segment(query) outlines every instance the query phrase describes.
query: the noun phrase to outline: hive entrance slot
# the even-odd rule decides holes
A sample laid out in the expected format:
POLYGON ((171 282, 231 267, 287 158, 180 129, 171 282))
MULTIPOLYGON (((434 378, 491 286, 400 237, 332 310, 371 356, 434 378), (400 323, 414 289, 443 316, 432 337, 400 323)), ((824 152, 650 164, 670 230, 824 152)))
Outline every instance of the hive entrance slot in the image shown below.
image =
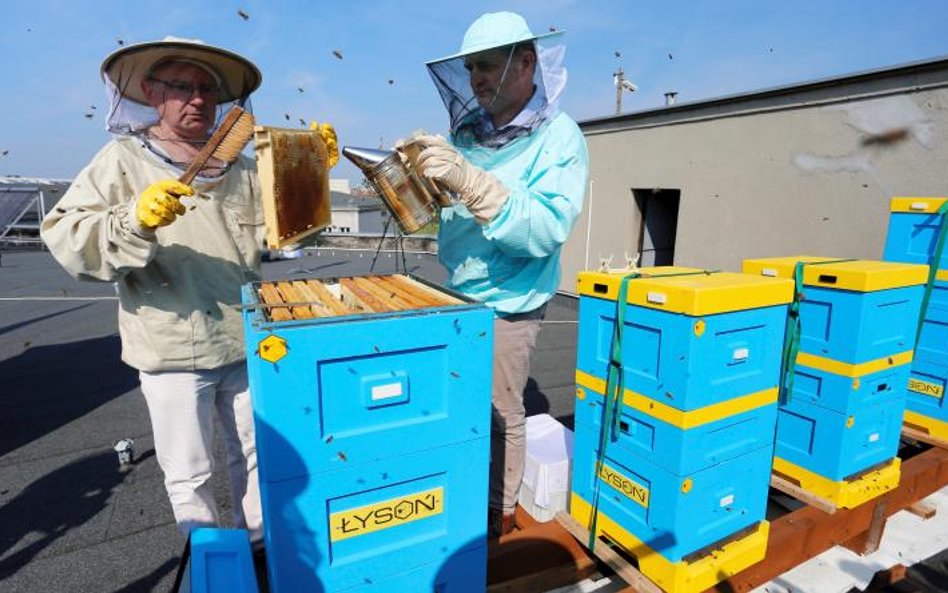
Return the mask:
POLYGON ((820 274, 818 278, 818 282, 822 284, 836 284, 837 280, 837 276, 835 275, 824 274, 820 274))
POLYGON ((593 291, 598 294, 608 294, 608 286, 604 284, 600 283, 595 283, 593 286, 593 291))

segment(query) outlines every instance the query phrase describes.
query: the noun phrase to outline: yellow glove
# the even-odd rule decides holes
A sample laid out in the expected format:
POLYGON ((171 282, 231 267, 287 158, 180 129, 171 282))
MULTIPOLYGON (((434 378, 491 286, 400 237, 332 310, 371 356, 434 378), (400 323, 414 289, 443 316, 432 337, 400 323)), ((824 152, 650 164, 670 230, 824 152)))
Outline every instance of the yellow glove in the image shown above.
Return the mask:
POLYGON ((311 120, 310 125, 310 129, 318 132, 325 144, 328 152, 328 168, 332 168, 338 163, 339 157, 337 138, 336 132, 331 124, 327 123, 320 124, 311 120))
POLYGON ((152 229, 170 224, 177 216, 185 213, 186 209, 178 199, 182 196, 190 196, 194 194, 194 190, 189 186, 173 179, 167 179, 150 184, 139 196, 135 208, 135 213, 141 226, 146 229, 152 229))

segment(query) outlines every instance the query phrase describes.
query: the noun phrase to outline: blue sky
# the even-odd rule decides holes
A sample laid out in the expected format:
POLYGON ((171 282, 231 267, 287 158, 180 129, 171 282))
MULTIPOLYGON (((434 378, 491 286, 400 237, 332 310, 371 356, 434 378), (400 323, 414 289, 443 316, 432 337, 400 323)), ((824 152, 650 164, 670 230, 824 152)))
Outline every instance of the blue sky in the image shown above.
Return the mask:
MULTIPOLYGON (((385 147, 416 129, 444 131, 448 119, 423 62, 455 52, 465 29, 480 13, 511 9, 524 15, 535 32, 566 30, 568 85, 562 108, 579 120, 613 114, 615 99, 612 75, 619 63, 640 90, 624 97, 624 112, 661 106, 665 91, 677 90, 680 103, 948 55, 948 3, 943 0, 722 0, 714 1, 528 0, 509 2, 454 2, 446 0, 360 1, 244 0, 182 3, 147 0, 30 0, 4 3, 4 33, 0 40, 0 73, 5 86, 0 95, 0 153, 0 174, 71 178, 109 138, 103 127, 107 103, 98 72, 103 58, 120 44, 147 41, 170 35, 199 39, 237 51, 253 60, 264 73, 264 84, 252 99, 257 122, 269 125, 298 125, 298 118, 331 121, 337 128, 342 145, 385 147)), ((361 177, 349 163, 341 163, 332 176, 358 182, 361 177)))

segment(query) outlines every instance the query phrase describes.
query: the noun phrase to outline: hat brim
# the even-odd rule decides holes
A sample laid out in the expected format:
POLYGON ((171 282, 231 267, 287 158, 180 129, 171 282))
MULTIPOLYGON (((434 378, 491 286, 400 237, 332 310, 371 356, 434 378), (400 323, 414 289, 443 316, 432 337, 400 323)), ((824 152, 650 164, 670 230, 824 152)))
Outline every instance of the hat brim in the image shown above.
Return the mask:
POLYGON ((222 83, 222 87, 219 102, 223 103, 232 101, 246 96, 258 88, 262 81, 262 76, 258 68, 251 62, 238 54, 217 47, 196 43, 181 41, 157 41, 132 45, 121 48, 106 57, 101 67, 101 74, 104 80, 108 79, 118 88, 122 95, 140 104, 148 104, 142 89, 142 82, 154 65, 160 62, 177 58, 205 63, 215 71, 222 83))
POLYGON ((537 35, 528 36, 521 39, 508 40, 501 43, 493 44, 488 44, 467 49, 448 56, 426 62, 426 65, 431 65, 486 51, 529 41, 537 41, 563 35, 566 31, 555 31, 537 35))

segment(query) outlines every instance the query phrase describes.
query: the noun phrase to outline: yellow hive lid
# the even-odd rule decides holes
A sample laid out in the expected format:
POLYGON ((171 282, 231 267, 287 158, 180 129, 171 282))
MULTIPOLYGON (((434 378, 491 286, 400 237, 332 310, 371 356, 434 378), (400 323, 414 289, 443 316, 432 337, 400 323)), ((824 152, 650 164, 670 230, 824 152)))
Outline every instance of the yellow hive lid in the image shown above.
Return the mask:
POLYGON ((863 260, 837 261, 842 258, 803 256, 787 257, 752 259, 744 260, 743 269, 744 273, 772 277, 793 279, 796 262, 802 262, 819 265, 808 265, 804 267, 803 282, 805 286, 816 286, 842 289, 861 292, 868 292, 922 284, 926 284, 928 277, 928 265, 863 260), (822 264, 819 262, 837 262, 822 264))
POLYGON ((948 198, 944 197, 900 197, 892 197, 890 211, 893 212, 922 213, 935 213, 944 203, 948 198))
MULTIPOLYGON (((697 316, 752 309, 789 303, 793 294, 793 282, 789 280, 773 279, 738 273, 710 271, 694 268, 670 266, 637 269, 644 276, 629 281, 627 303, 660 310, 697 316)), ((577 292, 582 295, 612 300, 617 300, 622 278, 629 274, 630 270, 603 272, 591 271, 579 272, 577 280, 577 292)))

